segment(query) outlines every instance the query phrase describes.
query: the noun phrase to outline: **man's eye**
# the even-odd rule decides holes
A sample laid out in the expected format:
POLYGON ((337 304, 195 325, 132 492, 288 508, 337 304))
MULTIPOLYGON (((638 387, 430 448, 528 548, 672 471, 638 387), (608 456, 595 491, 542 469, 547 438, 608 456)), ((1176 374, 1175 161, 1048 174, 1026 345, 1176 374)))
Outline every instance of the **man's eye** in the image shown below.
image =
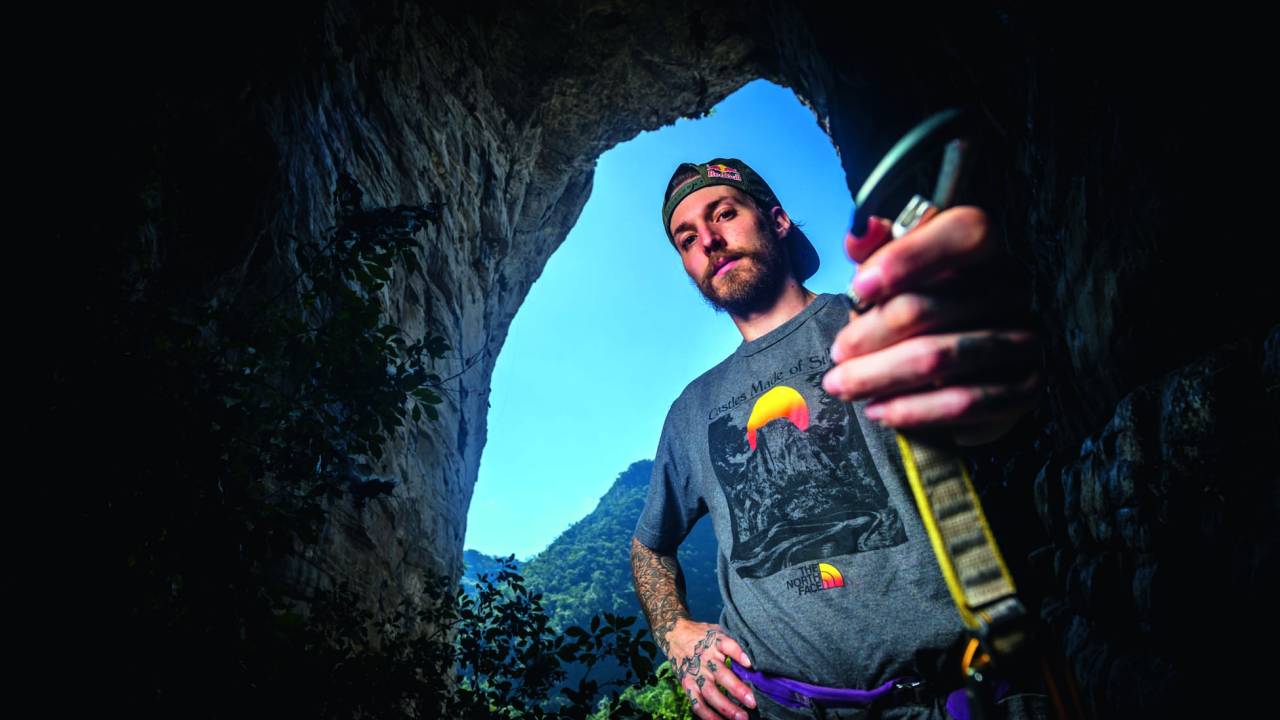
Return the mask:
POLYGON ((682 249, 687 249, 693 239, 692 235, 686 236, 680 241, 680 245, 682 249))
POLYGON ((723 220, 728 219, 733 217, 735 213, 733 209, 726 209, 719 215, 718 220, 723 220))

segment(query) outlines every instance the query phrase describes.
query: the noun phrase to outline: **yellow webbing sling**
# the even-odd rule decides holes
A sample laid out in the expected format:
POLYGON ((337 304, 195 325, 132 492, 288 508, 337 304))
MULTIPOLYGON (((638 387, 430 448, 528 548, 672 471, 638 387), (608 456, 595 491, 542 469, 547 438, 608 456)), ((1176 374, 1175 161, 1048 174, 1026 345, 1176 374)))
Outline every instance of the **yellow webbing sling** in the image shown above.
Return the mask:
MULTIPOLYGON (((906 474, 940 568, 962 621, 998 659, 1014 655, 1024 644, 1026 636, 1022 621, 1026 613, 984 514, 968 473, 954 443, 942 433, 925 431, 907 431, 896 434, 906 474)), ((939 206, 916 194, 893 223, 892 235, 895 240, 939 213, 939 206)), ((952 143, 941 176, 953 177, 964 145, 952 143)), ((936 196, 949 196, 951 190, 939 190, 936 196)), ((856 305, 860 304, 855 294, 850 294, 856 305)))
POLYGON ((989 644, 997 657, 1013 654, 1024 639, 1020 628, 1009 626, 1008 622, 1019 618, 1026 613, 1016 595, 1016 589, 986 519, 966 468, 952 445, 931 434, 898 432, 897 440, 911 489, 944 578, 964 625, 989 644))

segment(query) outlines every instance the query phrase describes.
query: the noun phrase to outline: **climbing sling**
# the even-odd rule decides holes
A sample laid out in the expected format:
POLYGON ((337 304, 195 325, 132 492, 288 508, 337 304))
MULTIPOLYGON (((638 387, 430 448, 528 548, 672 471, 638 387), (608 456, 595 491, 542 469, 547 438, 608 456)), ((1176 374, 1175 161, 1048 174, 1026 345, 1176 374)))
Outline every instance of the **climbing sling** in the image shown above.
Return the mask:
MULTIPOLYGON (((952 441, 938 431, 903 430, 897 433, 898 445, 911 489, 936 557, 962 622, 973 636, 964 664, 971 717, 978 720, 994 701, 986 673, 988 666, 1017 657, 1027 645, 1027 615, 985 516, 967 470, 952 441)), ((917 178, 910 174, 931 161, 940 147, 944 153, 931 200, 914 193, 892 225, 892 238, 898 238, 929 220, 952 203, 964 171, 972 142, 966 135, 971 125, 966 114, 954 109, 935 114, 902 138, 877 165, 856 196, 853 233, 864 234, 872 211, 889 202, 905 183, 917 178)), ((871 308, 858 297, 851 286, 848 293, 858 314, 871 308)))

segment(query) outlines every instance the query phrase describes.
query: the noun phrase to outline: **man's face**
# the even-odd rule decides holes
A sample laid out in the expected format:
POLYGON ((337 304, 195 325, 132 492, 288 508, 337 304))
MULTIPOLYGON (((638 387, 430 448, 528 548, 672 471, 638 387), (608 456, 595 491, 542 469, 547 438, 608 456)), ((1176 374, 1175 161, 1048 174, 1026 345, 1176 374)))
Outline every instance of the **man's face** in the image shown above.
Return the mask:
POLYGON ((781 231, 790 227, 784 212, 777 219, 764 217, 749 196, 735 188, 726 186, 711 186, 694 191, 677 206, 671 218, 672 235, 686 272, 712 307, 740 316, 769 309, 779 296, 790 270, 788 256, 775 235, 774 227, 781 224, 781 231))

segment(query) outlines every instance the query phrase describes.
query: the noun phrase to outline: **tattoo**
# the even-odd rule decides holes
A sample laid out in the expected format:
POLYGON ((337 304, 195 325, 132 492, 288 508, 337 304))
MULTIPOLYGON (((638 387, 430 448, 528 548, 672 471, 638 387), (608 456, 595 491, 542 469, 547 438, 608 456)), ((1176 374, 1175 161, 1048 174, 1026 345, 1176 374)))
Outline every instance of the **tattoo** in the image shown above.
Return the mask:
POLYGON ((670 659, 668 635, 679 619, 691 619, 685 599, 684 577, 676 557, 659 554, 643 545, 633 537, 631 548, 631 559, 633 578, 638 599, 647 618, 656 643, 670 659))
POLYGON ((713 629, 708 629, 706 636, 695 645, 695 654, 700 655, 702 651, 710 647, 714 644, 716 644, 718 648, 719 638, 719 634, 717 630, 713 629))
MULTIPOLYGON (((685 676, 693 676, 700 689, 705 681, 705 676, 701 675, 703 652, 709 648, 718 641, 720 635, 717 629, 708 629, 706 636, 695 644, 691 655, 679 662, 677 669, 677 682, 682 682, 685 676)), ((709 669, 714 670, 714 666, 708 665, 709 669)))
POLYGON ((706 664, 707 668, 710 672, 714 674, 717 670, 717 666, 713 660, 707 660, 706 664))

